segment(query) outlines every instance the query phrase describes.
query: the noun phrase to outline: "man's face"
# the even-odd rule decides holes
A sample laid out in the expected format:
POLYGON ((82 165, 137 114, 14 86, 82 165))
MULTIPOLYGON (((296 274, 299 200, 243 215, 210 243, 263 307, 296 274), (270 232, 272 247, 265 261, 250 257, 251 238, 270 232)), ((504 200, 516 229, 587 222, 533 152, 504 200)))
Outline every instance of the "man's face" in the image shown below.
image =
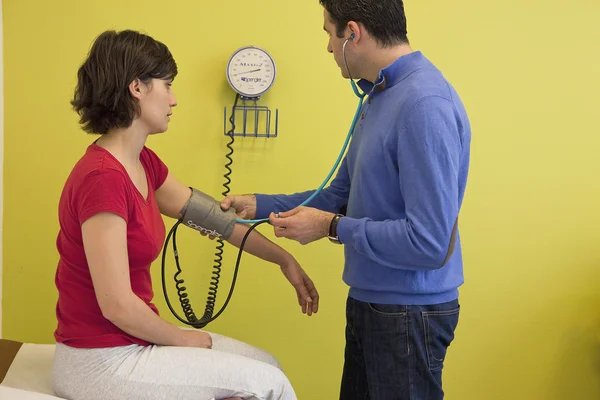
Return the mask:
POLYGON ((330 15, 326 9, 324 9, 324 24, 323 28, 328 33, 329 39, 327 47, 327 51, 333 54, 336 63, 340 69, 341 73, 344 78, 349 78, 349 76, 344 62, 342 50, 343 44, 347 38, 339 38, 336 33, 336 28, 335 24, 331 20, 330 15))

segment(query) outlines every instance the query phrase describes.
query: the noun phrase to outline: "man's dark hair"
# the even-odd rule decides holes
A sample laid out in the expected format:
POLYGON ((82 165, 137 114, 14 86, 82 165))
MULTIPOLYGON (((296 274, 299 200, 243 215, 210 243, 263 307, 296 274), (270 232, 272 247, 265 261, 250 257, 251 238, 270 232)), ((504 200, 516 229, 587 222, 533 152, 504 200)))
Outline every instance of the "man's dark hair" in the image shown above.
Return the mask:
POLYGON ((403 2, 402 0, 319 0, 321 5, 327 10, 333 23, 335 24, 337 36, 342 37, 348 22, 353 21, 358 23, 362 23, 369 33, 384 47, 388 47, 404 43, 408 44, 406 19, 403 2))
POLYGON ((80 117, 80 121, 85 131, 90 133, 105 134, 111 129, 129 127, 139 112, 139 106, 136 99, 131 96, 128 85, 137 78, 147 84, 153 79, 173 80, 177 74, 177 66, 167 46, 142 33, 130 30, 118 31, 105 31, 96 38, 85 61, 78 70, 78 81, 71 104, 80 117))

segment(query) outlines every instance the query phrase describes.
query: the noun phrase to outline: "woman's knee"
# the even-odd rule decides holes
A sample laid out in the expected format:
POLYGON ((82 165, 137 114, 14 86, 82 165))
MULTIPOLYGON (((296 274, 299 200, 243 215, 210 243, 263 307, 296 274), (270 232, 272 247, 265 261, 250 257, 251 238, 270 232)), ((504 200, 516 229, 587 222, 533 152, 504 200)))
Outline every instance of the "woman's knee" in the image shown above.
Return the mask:
POLYGON ((264 350, 260 349, 257 350, 261 353, 258 359, 280 370, 282 370, 282 366, 276 357, 274 356, 270 353, 264 350))
POLYGON ((296 399, 295 393, 291 383, 285 373, 279 368, 274 368, 273 382, 276 382, 278 387, 277 390, 277 395, 273 398, 278 399, 284 399, 288 400, 296 399))

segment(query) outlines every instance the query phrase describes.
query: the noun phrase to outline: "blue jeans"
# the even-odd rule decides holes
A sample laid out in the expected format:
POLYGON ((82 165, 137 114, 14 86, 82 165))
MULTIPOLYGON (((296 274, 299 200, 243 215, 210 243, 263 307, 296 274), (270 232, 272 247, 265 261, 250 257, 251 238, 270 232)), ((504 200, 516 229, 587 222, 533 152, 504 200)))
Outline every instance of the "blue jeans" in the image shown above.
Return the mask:
POLYGON ((345 359, 341 387, 340 400, 439 400, 444 398, 442 387, 442 369, 447 349, 454 337, 454 332, 458 323, 460 306, 458 300, 436 305, 416 306, 376 304, 358 301, 349 297, 347 301, 347 318, 345 359))

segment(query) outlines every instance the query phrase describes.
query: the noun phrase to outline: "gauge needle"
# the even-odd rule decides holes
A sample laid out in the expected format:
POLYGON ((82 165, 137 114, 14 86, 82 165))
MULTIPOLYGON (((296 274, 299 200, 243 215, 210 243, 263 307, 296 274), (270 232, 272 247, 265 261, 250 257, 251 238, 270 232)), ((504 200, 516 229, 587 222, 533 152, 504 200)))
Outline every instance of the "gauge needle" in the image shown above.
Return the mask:
POLYGON ((237 73, 232 76, 236 76, 242 74, 250 73, 259 71, 261 70, 260 68, 258 69, 253 70, 237 73))

